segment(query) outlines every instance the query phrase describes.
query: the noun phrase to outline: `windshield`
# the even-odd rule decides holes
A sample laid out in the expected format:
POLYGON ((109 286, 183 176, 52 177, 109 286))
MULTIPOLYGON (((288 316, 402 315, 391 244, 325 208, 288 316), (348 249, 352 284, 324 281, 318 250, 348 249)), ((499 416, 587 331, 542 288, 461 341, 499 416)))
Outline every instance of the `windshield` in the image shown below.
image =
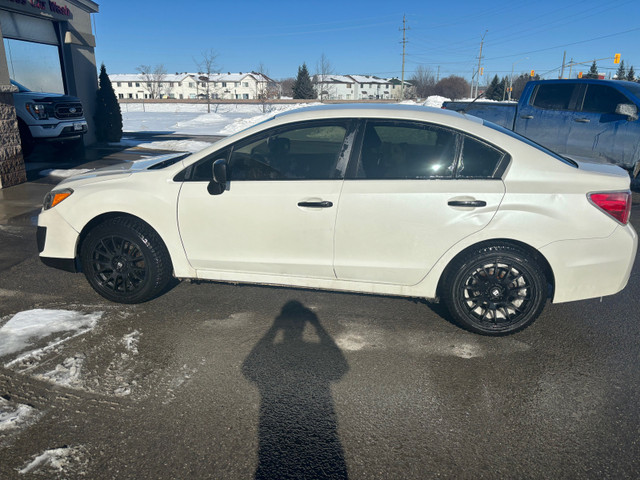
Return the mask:
POLYGON ((483 124, 488 127, 498 131, 513 138, 517 139, 555 158, 564 163, 574 167, 579 168, 576 162, 568 158, 564 157, 529 139, 521 135, 514 132, 503 127, 493 123, 485 120, 483 124))
POLYGON ((15 86, 19 89, 19 92, 29 92, 32 90, 30 90, 19 83, 13 80, 10 80, 11 84, 15 86))

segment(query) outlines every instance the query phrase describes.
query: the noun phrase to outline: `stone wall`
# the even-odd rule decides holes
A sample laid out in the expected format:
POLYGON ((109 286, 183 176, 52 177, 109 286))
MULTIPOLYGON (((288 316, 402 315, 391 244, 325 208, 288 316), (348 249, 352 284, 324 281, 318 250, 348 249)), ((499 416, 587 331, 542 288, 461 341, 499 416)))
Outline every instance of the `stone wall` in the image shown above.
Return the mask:
POLYGON ((18 184, 26 181, 26 174, 21 145, 16 113, 12 93, 18 89, 10 85, 0 85, 0 188, 4 188, 18 184))

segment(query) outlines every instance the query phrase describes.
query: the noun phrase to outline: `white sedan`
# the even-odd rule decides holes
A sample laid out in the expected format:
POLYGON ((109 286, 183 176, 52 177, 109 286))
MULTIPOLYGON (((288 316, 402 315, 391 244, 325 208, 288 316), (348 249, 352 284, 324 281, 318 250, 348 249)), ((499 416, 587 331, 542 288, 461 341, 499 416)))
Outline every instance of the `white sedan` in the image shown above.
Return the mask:
POLYGON ((48 195, 38 221, 38 244, 41 258, 47 265, 84 273, 91 286, 106 299, 124 303, 144 302, 162 293, 172 277, 265 284, 416 297, 444 301, 453 320, 473 332, 492 335, 510 334, 526 327, 540 314, 548 298, 557 303, 615 294, 627 285, 637 248, 637 234, 628 222, 631 203, 628 174, 616 166, 575 162, 559 156, 503 128, 457 113, 415 106, 346 105, 311 107, 279 115, 191 155, 174 155, 91 172, 64 180, 48 195))

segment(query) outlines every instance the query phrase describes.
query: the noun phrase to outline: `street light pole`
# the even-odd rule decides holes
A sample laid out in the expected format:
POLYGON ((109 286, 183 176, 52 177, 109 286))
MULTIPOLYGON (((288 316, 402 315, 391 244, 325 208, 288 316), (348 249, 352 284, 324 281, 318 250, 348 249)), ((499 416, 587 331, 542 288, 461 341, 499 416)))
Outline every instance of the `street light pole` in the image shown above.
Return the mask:
POLYGON ((513 81, 513 77, 515 64, 519 63, 520 61, 529 59, 529 57, 525 57, 525 58, 518 60, 512 64, 512 68, 511 72, 509 88, 508 100, 511 101, 512 89, 513 81))

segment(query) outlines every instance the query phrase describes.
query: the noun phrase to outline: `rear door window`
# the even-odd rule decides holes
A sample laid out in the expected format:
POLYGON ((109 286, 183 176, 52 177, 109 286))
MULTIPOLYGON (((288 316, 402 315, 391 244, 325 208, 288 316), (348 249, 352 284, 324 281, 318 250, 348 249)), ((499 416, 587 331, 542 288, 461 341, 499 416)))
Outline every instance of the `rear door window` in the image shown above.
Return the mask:
POLYGON ((414 179, 449 178, 453 176, 456 157, 458 137, 453 131, 435 126, 410 122, 390 121, 374 121, 368 120, 366 124, 359 163, 356 178, 371 179, 414 179))

